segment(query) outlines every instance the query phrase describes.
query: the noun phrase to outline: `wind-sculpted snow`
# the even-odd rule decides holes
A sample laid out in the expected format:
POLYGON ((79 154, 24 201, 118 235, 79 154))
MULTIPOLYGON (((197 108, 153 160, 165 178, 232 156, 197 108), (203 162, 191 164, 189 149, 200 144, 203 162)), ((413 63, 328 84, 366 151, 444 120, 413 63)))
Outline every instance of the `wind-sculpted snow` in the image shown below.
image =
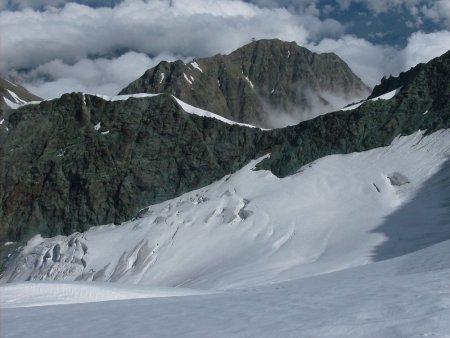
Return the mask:
MULTIPOLYGON (((430 193, 423 206, 426 210, 412 214, 398 213, 394 221, 405 225, 414 224, 414 234, 428 239, 425 244, 421 242, 417 249, 445 240, 449 234, 445 226, 447 211, 445 202, 450 197, 445 185, 430 180, 450 157, 450 131, 439 131, 427 136, 421 132, 395 139, 391 146, 360 153, 328 156, 301 168, 297 174, 281 179, 266 171, 251 170, 261 159, 254 161, 236 173, 206 187, 142 210, 136 219, 118 226, 108 225, 93 228, 86 232, 46 239, 36 236, 10 261, 2 277, 3 282, 56 279, 61 280, 108 281, 169 287, 176 286, 205 289, 226 289, 253 286, 331 272, 366 264, 376 260, 376 249, 391 240, 399 242, 393 247, 390 257, 401 254, 402 238, 388 238, 379 228, 383 226, 390 215, 401 209, 417 196, 428 182, 435 182, 427 188, 430 193)), ((408 253, 415 250, 408 242, 408 253)))

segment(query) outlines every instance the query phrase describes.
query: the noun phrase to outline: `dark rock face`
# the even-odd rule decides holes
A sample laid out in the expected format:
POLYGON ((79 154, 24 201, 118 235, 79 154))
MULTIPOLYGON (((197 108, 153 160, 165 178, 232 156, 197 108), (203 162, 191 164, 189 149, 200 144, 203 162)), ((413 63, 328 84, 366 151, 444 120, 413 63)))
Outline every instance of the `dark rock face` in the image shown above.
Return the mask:
POLYGON ((174 99, 169 95, 112 102, 97 97, 79 94, 64 94, 60 99, 27 106, 12 111, 7 119, 7 127, 0 130, 0 199, 0 238, 15 241, 39 232, 46 236, 83 230, 92 225, 124 221, 132 217, 141 207, 169 199, 182 193, 208 184, 236 170, 253 158, 268 145, 262 139, 263 134, 254 128, 245 128, 221 123, 214 119, 200 117, 183 112, 174 99))
POLYGON ((450 127, 450 51, 418 69, 413 69, 416 75, 405 83, 398 82, 402 89, 393 99, 367 102, 355 110, 334 112, 287 128, 264 131, 259 129, 225 124, 217 120, 185 113, 170 95, 111 102, 94 96, 79 94, 66 94, 59 99, 8 111, 0 131, 0 257, 15 246, 3 246, 6 241, 22 241, 37 233, 47 236, 84 230, 92 225, 121 222, 139 215, 139 210, 145 206, 175 197, 183 193, 208 184, 240 168, 251 160, 269 152, 272 156, 259 164, 259 169, 268 169, 280 177, 295 173, 301 166, 327 155, 362 151, 390 144, 396 136, 410 134, 420 129, 430 132, 450 127))
POLYGON ((178 61, 170 63, 162 62, 154 68, 150 69, 141 77, 122 90, 120 94, 128 94, 144 92, 151 93, 169 93, 192 105, 208 110, 233 120, 265 127, 277 127, 285 123, 282 118, 291 117, 290 121, 306 120, 326 111, 330 111, 343 105, 334 101, 343 102, 350 99, 366 97, 369 93, 367 87, 362 82, 338 56, 332 53, 320 54, 313 53, 293 42, 289 43, 278 40, 260 40, 245 46, 228 55, 218 55, 208 58, 198 59, 188 64, 178 61))

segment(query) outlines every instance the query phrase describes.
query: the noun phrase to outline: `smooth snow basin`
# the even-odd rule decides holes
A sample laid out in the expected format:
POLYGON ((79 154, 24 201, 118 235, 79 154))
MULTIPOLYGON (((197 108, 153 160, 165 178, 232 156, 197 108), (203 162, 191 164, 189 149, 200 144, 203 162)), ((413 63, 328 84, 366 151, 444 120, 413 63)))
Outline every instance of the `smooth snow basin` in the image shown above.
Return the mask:
MULTIPOLYGON (((7 308, 0 310, 0 334, 1 338, 18 337, 46 338, 51 337, 77 338, 82 337, 184 337, 188 338, 207 337, 224 338, 237 337, 364 337, 371 338, 448 337, 450 330, 450 265, 448 258, 450 252, 450 240, 415 253, 373 264, 328 274, 255 288, 236 290, 202 296, 135 299, 127 299, 105 302, 21 308, 7 308)), ((79 290, 83 297, 97 295, 90 293, 93 289, 79 290)), ((47 292, 61 293, 58 285, 55 292, 45 287, 43 294, 47 292)))
POLYGON ((163 287, 149 287, 123 284, 119 283, 101 283, 77 282, 45 281, 43 282, 35 282, 15 283, 4 285, 0 287, 1 302, 0 303, 2 308, 10 308, 44 306, 64 304, 85 303, 98 302, 116 300, 124 300, 144 298, 172 297, 194 295, 211 294, 211 292, 181 288, 163 287))

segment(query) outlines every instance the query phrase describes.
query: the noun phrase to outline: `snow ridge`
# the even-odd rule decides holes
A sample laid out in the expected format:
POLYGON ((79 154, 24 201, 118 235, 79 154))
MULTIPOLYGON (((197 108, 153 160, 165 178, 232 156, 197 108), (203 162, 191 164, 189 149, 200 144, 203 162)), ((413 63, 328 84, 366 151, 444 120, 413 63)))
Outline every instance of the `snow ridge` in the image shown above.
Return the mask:
POLYGON ((379 96, 368 100, 364 100, 358 103, 342 108, 341 111, 346 111, 353 110, 359 107, 365 103, 370 101, 385 100, 389 100, 396 96, 400 91, 402 87, 401 87, 392 91, 379 96))

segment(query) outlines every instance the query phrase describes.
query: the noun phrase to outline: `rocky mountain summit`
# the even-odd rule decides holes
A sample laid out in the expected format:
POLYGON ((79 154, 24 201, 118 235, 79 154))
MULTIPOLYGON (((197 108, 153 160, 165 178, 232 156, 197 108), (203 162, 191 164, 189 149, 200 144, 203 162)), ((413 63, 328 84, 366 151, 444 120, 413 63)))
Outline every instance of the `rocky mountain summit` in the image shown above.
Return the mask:
POLYGON ((302 166, 326 155, 368 150, 390 144, 395 137, 410 134, 418 130, 434 131, 450 127, 450 52, 410 71, 414 76, 403 76, 408 81, 397 80, 395 90, 389 85, 377 87, 380 96, 364 101, 357 105, 282 129, 266 130, 222 122, 218 119, 199 116, 194 110, 189 113, 187 106, 170 95, 141 95, 105 98, 79 93, 65 94, 61 98, 30 105, 7 111, 0 129, 0 249, 2 256, 14 249, 14 245, 3 246, 7 242, 19 244, 37 233, 47 236, 83 231, 93 225, 122 222, 139 216, 141 210, 149 205, 176 197, 185 192, 207 185, 242 167, 251 160, 269 153, 272 155, 258 165, 256 169, 269 169, 280 178, 297 172, 302 166))
POLYGON ((216 55, 212 57, 196 59, 186 65, 183 61, 167 62, 163 61, 155 67, 146 71, 144 75, 124 88, 120 94, 147 93, 169 93, 190 104, 239 122, 248 123, 263 127, 278 127, 296 123, 342 107, 346 103, 367 97, 369 89, 338 56, 332 53, 317 54, 299 46, 294 42, 285 42, 278 40, 259 40, 242 47, 228 55, 216 55))

